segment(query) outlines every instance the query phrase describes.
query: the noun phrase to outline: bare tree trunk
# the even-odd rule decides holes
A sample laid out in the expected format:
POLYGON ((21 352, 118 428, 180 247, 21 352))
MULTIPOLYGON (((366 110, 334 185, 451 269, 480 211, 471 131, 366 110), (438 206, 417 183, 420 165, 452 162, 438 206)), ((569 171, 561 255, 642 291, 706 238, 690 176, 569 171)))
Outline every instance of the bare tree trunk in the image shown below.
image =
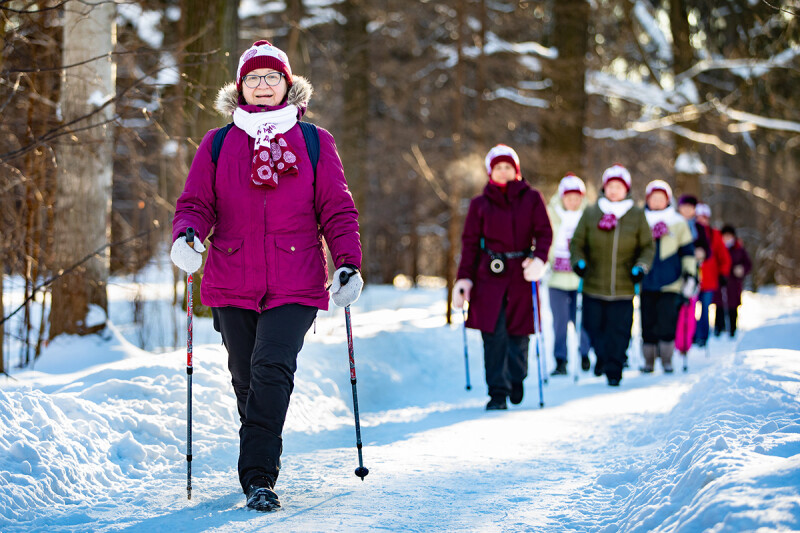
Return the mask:
MULTIPOLYGON (((107 243, 110 230, 110 216, 113 138, 111 121, 115 107, 101 103, 115 96, 115 68, 111 57, 85 62, 90 59, 113 51, 115 10, 114 3, 87 4, 70 2, 65 9, 63 21, 64 28, 63 65, 79 65, 65 70, 60 102, 64 122, 71 125, 72 133, 59 148, 55 235, 55 256, 56 270, 67 269, 107 243)), ((109 269, 109 254, 107 249, 53 283, 50 318, 50 339, 61 334, 87 334, 101 330, 105 324, 86 324, 90 304, 95 304, 107 312, 107 281, 109 269)))
POLYGON ((286 0, 286 9, 285 13, 286 21, 289 26, 288 42, 286 48, 286 52, 293 67, 293 72, 298 72, 308 76, 308 69, 310 61, 306 40, 300 27, 300 23, 305 16, 305 7, 302 0, 286 0))
POLYGON ((586 55, 588 44, 588 24, 590 9, 589 4, 583 0, 560 0, 553 3, 554 26, 553 43, 558 51, 558 58, 552 61, 549 75, 553 83, 552 90, 551 108, 546 114, 542 144, 543 152, 543 164, 540 169, 552 183, 569 171, 583 176, 585 165, 584 159, 585 141, 583 130, 586 120, 587 97, 585 90, 586 55))
POLYGON ((363 252, 362 268, 366 278, 375 283, 387 282, 381 269, 382 258, 378 253, 377 231, 370 208, 371 188, 366 166, 369 129, 369 73, 370 75, 368 20, 365 0, 350 0, 343 3, 341 8, 346 21, 343 30, 343 98, 342 133, 341 140, 338 144, 346 176, 358 210, 363 252))
MULTIPOLYGON (((240 53, 238 49, 238 1, 216 0, 181 0, 181 10, 184 14, 182 32, 184 40, 189 42, 183 59, 185 79, 184 108, 186 135, 192 145, 187 151, 191 159, 205 134, 211 129, 222 126, 228 121, 215 111, 213 104, 217 91, 227 82, 235 81, 236 70, 240 53)), ((196 316, 211 316, 210 309, 201 305, 200 290, 203 274, 203 269, 194 274, 193 292, 194 312, 196 316)))
POLYGON ((487 76, 485 46, 486 48, 486 33, 488 25, 488 16, 486 4, 486 0, 480 0, 479 10, 480 9, 479 19, 480 21, 480 54, 478 59, 476 81, 476 91, 477 95, 476 116, 474 121, 472 121, 473 129, 473 136, 481 149, 486 149, 485 140, 485 134, 486 102, 485 97, 487 76))

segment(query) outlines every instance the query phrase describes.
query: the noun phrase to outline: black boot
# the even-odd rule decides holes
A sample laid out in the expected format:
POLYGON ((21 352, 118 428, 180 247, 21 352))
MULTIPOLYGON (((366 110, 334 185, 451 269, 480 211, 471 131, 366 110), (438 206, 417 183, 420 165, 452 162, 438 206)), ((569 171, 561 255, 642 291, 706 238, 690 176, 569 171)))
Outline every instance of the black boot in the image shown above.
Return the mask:
POLYGON ((590 360, 588 355, 583 355, 581 359, 581 370, 586 371, 590 370, 591 364, 590 360))
POLYGON ((486 409, 487 411, 494 410, 507 410, 506 395, 493 395, 488 403, 487 402, 486 409))
POLYGON ((597 376, 602 376, 604 372, 603 367, 603 365, 601 361, 597 360, 594 367, 594 375, 597 376))
POLYGON ((269 486, 260 486, 256 484, 251 484, 247 490, 247 507, 254 510, 262 512, 270 512, 279 510, 281 506, 277 495, 269 486))
POLYGON ((516 405, 520 404, 523 398, 524 394, 524 388, 522 382, 512 382, 512 390, 509 399, 512 404, 516 405))
POLYGON ((552 371, 550 375, 553 376, 567 375, 567 360, 556 359, 557 364, 556 368, 552 371))

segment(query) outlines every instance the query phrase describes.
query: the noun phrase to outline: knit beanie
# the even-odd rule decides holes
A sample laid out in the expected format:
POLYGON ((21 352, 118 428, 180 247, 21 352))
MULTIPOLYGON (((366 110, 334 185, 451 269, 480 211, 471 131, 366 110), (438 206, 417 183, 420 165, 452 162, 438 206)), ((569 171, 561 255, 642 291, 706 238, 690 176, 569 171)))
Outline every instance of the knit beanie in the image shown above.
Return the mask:
POLYGON ((667 197, 669 205, 673 203, 673 193, 671 188, 669 184, 662 180, 653 180, 647 185, 646 190, 646 198, 648 198, 653 192, 657 191, 661 191, 665 193, 667 197))
POLYGON ((703 216, 701 217, 711 218, 711 207, 704 203, 697 203, 695 215, 698 217, 703 216))
POLYGON ((572 173, 567 173, 559 183, 558 190, 559 197, 562 198, 569 192, 577 192, 584 196, 586 192, 585 185, 582 179, 572 173))
POLYGON ((252 71, 261 68, 268 68, 283 73, 286 79, 288 86, 292 87, 292 73, 287 55, 281 50, 265 40, 258 40, 249 49, 244 52, 240 58, 237 70, 236 87, 238 91, 242 91, 242 78, 252 71))
POLYGON ((520 175, 520 164, 518 154, 510 147, 503 144, 498 144, 489 151, 485 158, 485 166, 488 175, 491 175, 492 170, 495 165, 501 162, 506 162, 512 165, 516 170, 517 177, 520 175))
POLYGON ((604 171, 602 179, 602 184, 604 189, 608 182, 615 179, 621 181, 625 185, 627 190, 630 191, 631 185, 631 176, 628 170, 623 166, 619 164, 615 164, 604 171))
POLYGON ((678 205, 685 205, 683 204, 691 205, 696 207, 698 204, 698 200, 696 196, 688 194, 685 194, 680 197, 678 201, 678 205))

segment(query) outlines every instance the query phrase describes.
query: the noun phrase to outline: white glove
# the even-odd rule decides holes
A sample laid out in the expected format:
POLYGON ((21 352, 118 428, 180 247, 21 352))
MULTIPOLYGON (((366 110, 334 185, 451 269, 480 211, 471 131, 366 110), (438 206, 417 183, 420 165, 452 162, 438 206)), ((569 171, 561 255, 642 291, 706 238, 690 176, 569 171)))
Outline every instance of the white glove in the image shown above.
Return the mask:
POLYGON ((187 242, 185 236, 180 236, 173 244, 170 255, 171 259, 175 265, 186 273, 191 274, 197 271, 202 266, 202 254, 206 249, 201 240, 196 237, 193 242, 193 249, 187 242))
POLYGON ((537 282, 544 276, 545 270, 545 263, 538 257, 536 258, 527 258, 522 262, 524 279, 529 282, 537 282))
POLYGON ((343 266, 335 271, 330 289, 334 303, 340 307, 346 307, 357 301, 361 293, 363 286, 363 279, 359 271, 347 266, 343 266), (350 276, 343 286, 340 279, 341 273, 346 273, 350 276))
POLYGON ((682 295, 685 299, 689 300, 694 296, 697 285, 697 279, 693 276, 688 276, 684 281, 681 289, 682 295))
POLYGON ((473 286, 473 282, 468 279, 460 279, 455 282, 453 290, 453 305, 458 308, 463 308, 465 301, 468 302, 470 299, 471 290, 473 286))
POLYGON ((743 278, 745 274, 745 269, 743 265, 735 265, 733 269, 733 273, 735 277, 739 278, 743 278))

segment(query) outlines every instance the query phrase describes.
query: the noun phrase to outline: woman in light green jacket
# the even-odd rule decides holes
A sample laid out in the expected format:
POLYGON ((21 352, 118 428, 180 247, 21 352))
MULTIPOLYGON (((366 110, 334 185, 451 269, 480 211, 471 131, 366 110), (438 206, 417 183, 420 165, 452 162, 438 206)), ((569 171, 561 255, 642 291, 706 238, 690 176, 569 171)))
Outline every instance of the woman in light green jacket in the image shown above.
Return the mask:
MULTIPOLYGON (((587 204, 585 184, 580 178, 569 172, 559 183, 558 192, 551 200, 548 206, 548 210, 553 230, 554 240, 549 253, 549 260, 553 272, 548 281, 550 304, 553 316, 555 369, 551 375, 555 376, 567 374, 567 337, 568 325, 570 321, 576 326, 577 298, 577 290, 581 279, 573 272, 570 259, 569 243, 587 204)), ((581 328, 579 348, 581 356, 581 364, 584 371, 589 370, 590 364, 588 354, 590 347, 588 334, 581 328)))

